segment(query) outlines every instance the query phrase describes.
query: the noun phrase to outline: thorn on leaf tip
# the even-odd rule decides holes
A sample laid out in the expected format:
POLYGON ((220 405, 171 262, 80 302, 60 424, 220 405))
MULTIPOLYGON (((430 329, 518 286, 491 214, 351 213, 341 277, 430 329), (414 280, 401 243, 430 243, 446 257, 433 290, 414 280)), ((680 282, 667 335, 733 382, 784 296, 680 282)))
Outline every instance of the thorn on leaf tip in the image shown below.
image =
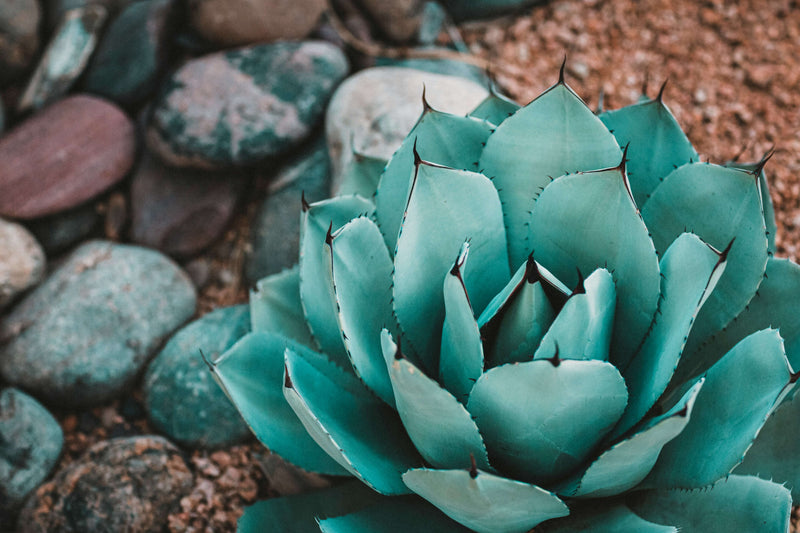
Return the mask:
POLYGON ((576 268, 578 279, 577 285, 570 296, 573 296, 577 294, 585 294, 586 292, 584 282, 584 278, 579 268, 576 268))
POLYGON ((476 460, 474 454, 475 453, 470 452, 470 461, 471 465, 469 470, 469 474, 472 479, 476 479, 478 475, 478 470, 476 460))
POLYGON ((284 375, 284 388, 293 389, 293 384, 288 371, 288 368, 285 364, 284 375))
POLYGON ((302 212, 306 212, 310 209, 310 205, 306 198, 303 190, 302 192, 301 190, 301 200, 302 212))
POLYGON ((333 240, 332 231, 332 221, 331 221, 325 237, 325 242, 327 245, 331 245, 333 240))
POLYGON ((203 361, 211 372, 214 372, 214 364, 207 358, 202 350, 199 350, 201 357, 203 361))
POLYGON ((665 90, 666 87, 669 80, 670 79, 665 79, 661 86, 659 90, 659 92, 656 98, 656 102, 663 103, 663 98, 665 90))
POLYGON ((561 361, 558 344, 556 342, 555 345, 555 352, 553 356, 553 357, 547 359, 554 367, 558 367, 560 365, 561 361))
POLYGON ((565 82, 565 70, 567 59, 567 57, 565 53, 559 72, 559 78, 558 83, 560 84, 564 84, 565 82))
POLYGON ((533 252, 528 257, 526 264, 525 278, 528 283, 532 284, 540 280, 540 272, 537 264, 533 257, 533 252))

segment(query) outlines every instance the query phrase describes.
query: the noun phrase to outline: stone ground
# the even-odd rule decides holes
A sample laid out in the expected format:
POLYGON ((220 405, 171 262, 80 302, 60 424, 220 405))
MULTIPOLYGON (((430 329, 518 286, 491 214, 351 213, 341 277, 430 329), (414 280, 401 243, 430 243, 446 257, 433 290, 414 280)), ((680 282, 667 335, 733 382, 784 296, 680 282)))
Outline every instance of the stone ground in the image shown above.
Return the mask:
MULTIPOLYGON (((643 87, 653 97, 664 80, 668 80, 664 98, 704 160, 721 163, 738 155, 742 161, 757 160, 773 147, 776 153, 766 168, 777 213, 779 255, 797 260, 800 253, 800 87, 800 10, 797 2, 786 0, 743 0, 734 4, 720 0, 559 0, 510 16, 457 28, 472 52, 491 61, 500 87, 516 100, 524 104, 555 82, 560 64, 567 55, 567 82, 594 108, 602 90, 606 108, 618 108, 637 100, 643 87)), ((256 442, 213 452, 195 452, 189 460, 196 472, 194 489, 181 503, 181 511, 170 517, 168 527, 171 532, 232 532, 244 506, 272 492, 258 457, 264 451, 256 442)), ((65 451, 58 467, 75 459, 92 444, 106 437, 150 433, 141 402, 141 394, 137 390, 128 398, 79 415, 55 413, 65 432, 65 451)), ((212 264, 212 282, 201 294, 200 314, 219 307, 247 301, 242 271, 247 246, 248 220, 252 220, 259 198, 254 198, 218 245, 204 256, 212 264)), ((266 182, 256 187, 263 192, 266 182)))

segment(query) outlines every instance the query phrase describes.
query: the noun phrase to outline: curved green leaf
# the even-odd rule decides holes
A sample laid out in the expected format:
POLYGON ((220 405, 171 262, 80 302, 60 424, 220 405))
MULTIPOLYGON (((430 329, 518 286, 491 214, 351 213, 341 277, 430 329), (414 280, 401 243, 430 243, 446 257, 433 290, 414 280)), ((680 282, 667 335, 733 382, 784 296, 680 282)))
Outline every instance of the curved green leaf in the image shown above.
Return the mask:
POLYGON ((330 256, 325 247, 326 237, 329 230, 335 231, 354 218, 370 214, 374 208, 371 202, 358 196, 343 196, 326 200, 304 207, 301 222, 299 267, 300 283, 300 295, 306 321, 320 349, 345 368, 350 365, 342 340, 337 319, 335 298, 333 293, 329 260, 330 256))
POLYGON ((524 533, 545 520, 568 515, 569 511, 566 505, 555 495, 539 487, 505 478, 477 470, 449 470, 416 469, 403 473, 403 480, 410 489, 430 502, 455 520, 480 533, 524 533))
POLYGON ((295 267, 267 277, 259 281, 249 295, 251 323, 252 332, 273 332, 295 340, 308 347, 313 347, 314 343, 311 333, 305 321, 299 291, 299 267, 295 267))
POLYGON ((372 198, 375 194, 382 173, 387 164, 386 160, 354 152, 353 157, 348 160, 348 162, 342 171, 341 184, 337 196, 357 195, 367 198, 372 198))
POLYGON ((498 94, 492 85, 490 88, 490 94, 468 115, 471 117, 484 120, 494 125, 498 125, 514 114, 521 106, 515 102, 500 94, 498 94))
POLYGON ((602 113, 599 118, 613 134, 620 146, 629 145, 627 167, 631 190, 637 205, 643 205, 652 192, 672 170, 687 163, 700 160, 698 154, 666 105, 659 99, 649 100, 619 109, 602 113))
POLYGON ((600 171, 583 173, 559 178, 544 190, 536 203, 532 219, 533 234, 530 242, 536 258, 569 286, 577 284, 576 267, 583 272, 591 272, 598 268, 606 268, 612 273, 617 295, 611 352, 613 362, 621 368, 625 367, 647 332, 657 308, 660 286, 658 258, 648 232, 632 200, 623 167, 600 171))
POLYGON ((698 396, 691 420, 682 433, 664 447, 655 466, 642 485, 648 488, 691 488, 705 486, 730 473, 740 462, 769 415, 793 386, 791 372, 783 350, 783 343, 777 331, 768 329, 752 334, 739 343, 708 371, 705 384, 698 396))
POLYGON ((621 416, 627 400, 626 387, 616 368, 606 362, 591 360, 577 360, 541 359, 493 368, 479 378, 470 395, 468 406, 486 442, 491 463, 500 471, 513 473, 514 477, 547 486, 570 473, 583 463, 621 416))
POLYGON ((212 367, 216 379, 238 410, 256 437, 268 448, 290 462, 310 471, 346 476, 346 471, 328 456, 309 436, 303 426, 285 400, 281 389, 284 367, 284 350, 290 346, 302 357, 312 360, 324 360, 326 356, 314 352, 291 340, 273 333, 260 332, 246 335, 219 358, 212 367))
POLYGON ((764 161, 747 163, 729 162, 725 166, 736 168, 752 172, 760 168, 758 179, 767 236, 768 242, 768 251, 772 254, 776 252, 775 236, 776 238, 777 228, 773 203, 771 197, 767 178, 763 168, 764 161))
POLYGON ((328 454, 348 471, 378 492, 389 495, 409 493, 400 476, 402 472, 422 462, 409 439, 399 419, 391 408, 371 394, 356 377, 345 372, 331 362, 313 365, 291 349, 286 349, 285 356, 284 396, 309 434, 328 454))
POLYGON ((678 533, 675 527, 661 525, 646 521, 621 504, 610 505, 606 502, 591 506, 578 506, 570 509, 571 514, 567 517, 552 520, 544 523, 539 526, 536 533, 629 533, 633 532, 640 533, 678 533))
POLYGON ((476 171, 479 156, 490 133, 492 126, 484 121, 437 111, 426 106, 422 116, 390 160, 381 176, 375 197, 377 221, 389 250, 394 253, 416 170, 415 148, 420 158, 433 163, 461 170, 476 171))
POLYGON ((620 162, 621 152, 613 136, 577 95, 563 83, 558 83, 529 104, 504 121, 489 138, 480 158, 479 170, 492 180, 500 195, 509 245, 509 257, 511 268, 516 268, 523 263, 533 247, 530 239, 539 229, 534 227, 531 221, 531 210, 536 211, 535 198, 555 178, 569 173, 610 167, 620 162))
POLYGON ((438 353, 441 346, 441 334, 445 311, 442 292, 445 277, 464 242, 469 241, 472 249, 470 261, 462 276, 474 310, 480 312, 494 295, 503 287, 510 277, 507 263, 503 257, 506 244, 500 204, 496 191, 485 177, 472 172, 454 170, 425 163, 419 163, 413 186, 397 245, 394 276, 394 309, 401 329, 416 352, 421 356, 426 370, 432 375, 438 375, 438 353))
POLYGON ((445 516, 438 509, 419 498, 407 497, 397 497, 386 499, 359 511, 343 516, 320 520, 319 529, 324 533, 406 533, 420 531, 432 531, 444 533, 468 533, 469 530, 445 516))
POLYGON ((712 487, 705 487, 692 490, 650 490, 633 493, 628 499, 628 505, 639 515, 652 522, 675 525, 681 533, 724 533, 733 532, 786 533, 789 529, 789 521, 791 510, 791 498, 788 490, 778 484, 753 477, 732 475, 715 483, 712 487))
POLYGON ((724 327, 741 312, 756 292, 764 273, 768 257, 764 223, 756 177, 745 171, 713 165, 696 163, 683 166, 672 172, 653 193, 642 209, 642 215, 650 230, 657 250, 664 252, 674 239, 684 232, 692 232, 719 250, 725 249, 733 240, 725 272, 698 315, 675 375, 680 382, 707 370, 715 361, 707 352, 698 349, 700 343, 724 327))

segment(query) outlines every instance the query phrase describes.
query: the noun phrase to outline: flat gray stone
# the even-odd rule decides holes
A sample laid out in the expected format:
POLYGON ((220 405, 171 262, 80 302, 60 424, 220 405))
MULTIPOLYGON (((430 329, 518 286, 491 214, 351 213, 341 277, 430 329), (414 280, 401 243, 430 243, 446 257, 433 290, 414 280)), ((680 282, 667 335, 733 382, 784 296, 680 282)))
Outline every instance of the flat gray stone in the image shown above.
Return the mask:
POLYGON ((32 234, 21 225, 0 218, 0 272, 0 311, 12 302, 18 295, 32 287, 40 281, 44 274, 46 261, 44 251, 32 234))

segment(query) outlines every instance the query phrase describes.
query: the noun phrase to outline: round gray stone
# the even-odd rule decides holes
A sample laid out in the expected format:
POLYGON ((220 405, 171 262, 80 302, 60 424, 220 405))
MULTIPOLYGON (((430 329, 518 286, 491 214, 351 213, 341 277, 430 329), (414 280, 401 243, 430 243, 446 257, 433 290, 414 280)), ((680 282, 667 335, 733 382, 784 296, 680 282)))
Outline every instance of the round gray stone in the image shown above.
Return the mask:
POLYGON ((164 338, 191 317, 195 310, 196 298, 194 287, 184 272, 168 258, 153 250, 95 240, 80 246, 47 279, 16 306, 0 328, 0 337, 7 341, 0 349, 0 372, 7 381, 31 391, 44 400, 69 406, 96 405, 117 396, 129 386, 164 338))
POLYGON ((21 225, 0 218, 0 272, 0 309, 2 309, 24 291, 30 288, 40 281, 45 271, 45 255, 43 250, 32 234, 21 225))
POLYGON ((153 425, 173 440, 190 447, 213 448, 234 444, 251 435, 247 425, 227 398, 202 359, 201 353, 212 362, 250 330, 250 318, 248 305, 241 305, 216 310, 189 324, 176 333, 149 365, 144 380, 145 408, 153 425))
POLYGON ((23 392, 13 388, 5 388, 0 395, 0 517, 13 514, 22 503, 28 494, 42 483, 58 460, 63 444, 63 433, 58 423, 48 411, 37 401, 23 392))
POLYGON ((226 167, 252 164, 283 153, 300 144, 320 121, 331 93, 348 72, 347 59, 339 48, 326 42, 308 41, 260 45, 207 55, 187 62, 168 80, 154 108, 152 119, 147 131, 147 141, 150 148, 170 165, 203 168, 226 167))

